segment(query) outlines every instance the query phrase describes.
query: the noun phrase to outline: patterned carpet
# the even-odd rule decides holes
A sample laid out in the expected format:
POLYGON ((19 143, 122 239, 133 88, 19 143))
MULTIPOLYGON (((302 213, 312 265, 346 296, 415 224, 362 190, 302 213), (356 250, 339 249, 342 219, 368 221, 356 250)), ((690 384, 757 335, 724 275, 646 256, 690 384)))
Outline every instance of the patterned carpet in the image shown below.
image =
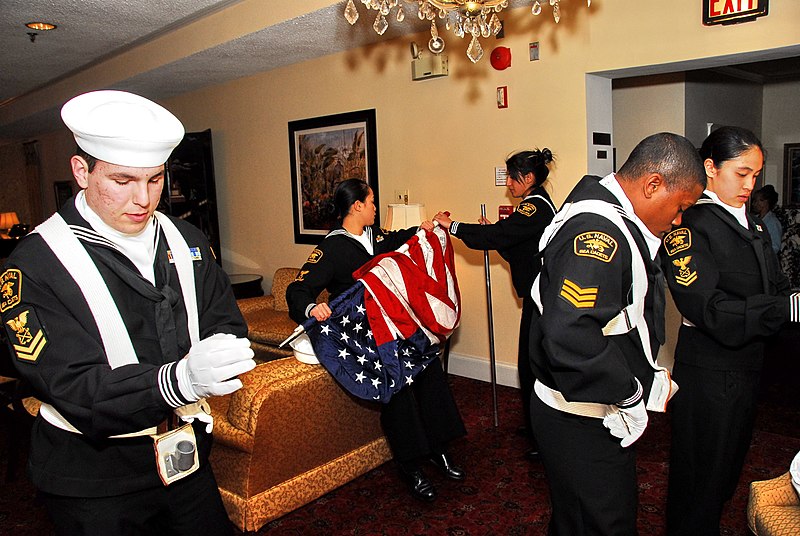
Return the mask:
MULTIPOLYGON (((450 536, 505 535, 545 535, 549 511, 547 485, 541 464, 527 461, 522 455, 526 443, 515 432, 522 423, 517 390, 498 386, 499 427, 494 428, 490 385, 482 382, 451 376, 453 389, 469 432, 468 436, 453 446, 452 454, 470 472, 464 482, 445 481, 431 465, 425 470, 437 486, 440 498, 432 504, 418 502, 409 497, 390 462, 286 516, 264 526, 257 534, 282 535, 328 534, 333 535, 446 535, 450 536)), ((725 511, 723 535, 748 535, 745 516, 749 481, 771 478, 785 472, 792 458, 800 449, 800 432, 797 421, 800 399, 796 386, 774 384, 764 393, 753 443, 736 495, 725 511)), ((657 536, 663 533, 669 442, 669 419, 657 414, 637 445, 640 504, 638 523, 640 534, 657 536)), ((53 530, 21 467, 14 481, 0 488, 0 534, 17 536, 48 535, 53 530)), ((5 447, 0 458, 5 469, 8 457, 5 447)), ((1 435, 7 438, 8 428, 4 421, 1 435)))

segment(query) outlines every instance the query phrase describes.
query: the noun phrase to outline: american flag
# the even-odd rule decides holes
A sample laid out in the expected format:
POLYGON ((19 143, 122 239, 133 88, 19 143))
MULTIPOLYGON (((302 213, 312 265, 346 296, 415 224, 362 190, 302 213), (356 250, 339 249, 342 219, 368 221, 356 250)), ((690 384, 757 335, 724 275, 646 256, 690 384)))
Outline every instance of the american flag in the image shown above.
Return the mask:
POLYGON ((413 383, 414 379, 438 354, 440 346, 457 326, 460 318, 460 297, 454 267, 454 254, 448 233, 437 226, 433 231, 421 230, 398 250, 376 257, 353 274, 357 283, 331 303, 332 315, 329 319, 306 328, 318 359, 343 387, 359 398, 386 402, 400 389, 413 383))

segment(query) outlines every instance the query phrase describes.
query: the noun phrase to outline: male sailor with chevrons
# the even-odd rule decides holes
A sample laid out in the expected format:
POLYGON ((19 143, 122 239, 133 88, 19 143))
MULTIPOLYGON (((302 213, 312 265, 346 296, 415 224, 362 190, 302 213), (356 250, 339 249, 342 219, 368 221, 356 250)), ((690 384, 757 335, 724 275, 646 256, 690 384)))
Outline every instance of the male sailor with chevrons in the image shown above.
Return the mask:
POLYGON ((643 139, 617 173, 604 177, 583 177, 542 236, 543 266, 531 293, 537 306, 531 328, 531 363, 536 380, 531 398, 531 418, 549 483, 552 509, 549 531, 550 536, 636 535, 637 490, 634 443, 646 429, 648 408, 663 411, 673 386, 666 371, 653 362, 663 338, 664 290, 660 269, 654 261, 662 237, 700 195, 706 182, 698 153, 687 139, 665 132, 643 139))
POLYGON ((187 223, 155 212, 164 183, 164 163, 185 132, 179 120, 166 109, 137 95, 119 91, 96 91, 77 96, 64 105, 61 116, 79 145, 69 164, 81 191, 19 244, 3 268, 0 311, 16 367, 43 404, 33 429, 28 473, 41 494, 58 534, 231 534, 231 529, 208 461, 212 423, 205 397, 227 394, 242 386, 236 376, 255 367, 244 320, 237 306, 227 277, 218 264, 203 233, 187 223))

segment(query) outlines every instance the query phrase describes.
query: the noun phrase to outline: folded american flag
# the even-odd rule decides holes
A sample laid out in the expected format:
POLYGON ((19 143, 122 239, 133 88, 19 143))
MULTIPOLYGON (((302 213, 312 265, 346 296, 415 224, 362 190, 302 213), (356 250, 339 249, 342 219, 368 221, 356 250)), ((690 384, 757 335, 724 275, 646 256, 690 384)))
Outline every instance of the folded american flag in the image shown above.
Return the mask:
POLYGON ((359 398, 387 402, 393 394, 414 381, 414 377, 436 358, 440 346, 457 326, 460 318, 460 297, 454 267, 454 254, 448 233, 437 226, 431 233, 421 230, 398 250, 378 256, 353 273, 356 284, 329 304, 333 313, 328 320, 305 327, 318 360, 344 388, 359 398))

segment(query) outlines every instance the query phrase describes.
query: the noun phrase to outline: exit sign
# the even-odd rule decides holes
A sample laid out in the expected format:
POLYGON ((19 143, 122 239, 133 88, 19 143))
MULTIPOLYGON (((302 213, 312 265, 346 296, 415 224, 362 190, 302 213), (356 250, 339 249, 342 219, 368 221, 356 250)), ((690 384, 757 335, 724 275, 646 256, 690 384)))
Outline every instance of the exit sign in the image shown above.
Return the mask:
POLYGON ((767 15, 769 0, 703 0, 703 25, 726 24, 732 24, 751 21, 758 17, 767 15))

